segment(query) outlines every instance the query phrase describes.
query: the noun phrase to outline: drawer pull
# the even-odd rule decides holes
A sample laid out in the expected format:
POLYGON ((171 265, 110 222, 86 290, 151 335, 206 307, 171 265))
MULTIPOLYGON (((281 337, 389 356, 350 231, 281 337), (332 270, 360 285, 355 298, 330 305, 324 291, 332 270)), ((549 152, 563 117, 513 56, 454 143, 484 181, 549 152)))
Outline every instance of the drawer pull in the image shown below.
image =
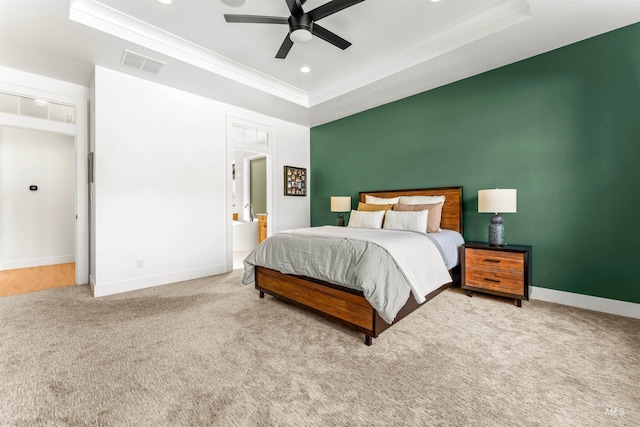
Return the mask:
POLYGON ((488 278, 484 278, 484 282, 485 281, 496 283, 500 283, 500 280, 492 279, 488 278))
POLYGON ((500 263, 500 260, 492 259, 484 259, 485 262, 500 263))

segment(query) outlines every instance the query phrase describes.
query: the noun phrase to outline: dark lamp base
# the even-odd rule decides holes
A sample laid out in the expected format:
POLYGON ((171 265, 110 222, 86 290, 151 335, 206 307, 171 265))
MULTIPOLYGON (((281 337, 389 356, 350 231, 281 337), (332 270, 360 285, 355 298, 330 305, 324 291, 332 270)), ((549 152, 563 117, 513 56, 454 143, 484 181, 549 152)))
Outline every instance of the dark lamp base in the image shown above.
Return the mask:
POLYGON ((504 234, 503 217, 499 214, 495 214, 491 219, 491 224, 489 227, 489 246, 496 246, 500 247, 505 245, 504 234))
POLYGON ((337 226, 345 226, 344 216, 343 214, 339 214, 337 220, 337 226))

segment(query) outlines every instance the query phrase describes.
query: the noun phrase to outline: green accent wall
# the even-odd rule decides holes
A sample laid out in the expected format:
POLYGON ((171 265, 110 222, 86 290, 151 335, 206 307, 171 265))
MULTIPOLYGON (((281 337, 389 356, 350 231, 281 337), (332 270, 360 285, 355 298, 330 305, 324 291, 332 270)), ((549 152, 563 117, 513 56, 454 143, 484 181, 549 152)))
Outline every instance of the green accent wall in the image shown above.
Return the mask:
POLYGON ((477 190, 489 188, 514 188, 518 190, 518 213, 505 214, 505 236, 508 243, 533 246, 533 285, 541 287, 631 302, 640 303, 640 219, 640 99, 640 23, 587 40, 311 129, 311 225, 335 224, 336 214, 330 212, 330 195, 350 195, 356 209, 359 191, 385 190, 463 185, 465 240, 487 242, 490 214, 477 213, 477 190))

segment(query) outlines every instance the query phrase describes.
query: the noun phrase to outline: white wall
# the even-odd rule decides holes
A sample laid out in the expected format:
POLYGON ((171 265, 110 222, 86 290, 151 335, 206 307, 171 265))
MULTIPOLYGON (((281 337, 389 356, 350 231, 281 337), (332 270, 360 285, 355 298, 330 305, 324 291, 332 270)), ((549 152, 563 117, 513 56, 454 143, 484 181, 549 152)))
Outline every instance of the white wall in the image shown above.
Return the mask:
MULTIPOLYGON (((301 126, 255 113, 100 67, 96 67, 94 77, 95 143, 95 237, 93 244, 95 259, 94 295, 98 296, 226 272, 232 268, 229 259, 231 244, 229 231, 231 219, 230 193, 231 168, 227 158, 226 135, 226 116, 231 115, 273 127, 277 132, 275 169, 277 182, 282 183, 282 162, 308 168, 309 160, 309 129, 301 126), (144 259, 144 268, 137 268, 137 259, 144 259)), ((309 226, 309 199, 284 200, 280 191, 275 198, 279 229, 309 226)))
POLYGON ((313 186, 310 170, 310 129, 300 126, 283 126, 277 128, 277 164, 275 170, 275 193, 277 197, 275 202, 277 210, 276 222, 273 226, 275 232, 288 229, 310 227, 310 197, 313 186), (284 196, 284 165, 307 168, 307 197, 293 196, 284 196))
POLYGON ((75 150, 73 137, 45 132, 5 127, 2 131, 2 188, 0 192, 2 196, 2 269, 22 268, 70 262, 75 262, 75 150), (29 191, 29 185, 38 185, 38 191, 29 191))

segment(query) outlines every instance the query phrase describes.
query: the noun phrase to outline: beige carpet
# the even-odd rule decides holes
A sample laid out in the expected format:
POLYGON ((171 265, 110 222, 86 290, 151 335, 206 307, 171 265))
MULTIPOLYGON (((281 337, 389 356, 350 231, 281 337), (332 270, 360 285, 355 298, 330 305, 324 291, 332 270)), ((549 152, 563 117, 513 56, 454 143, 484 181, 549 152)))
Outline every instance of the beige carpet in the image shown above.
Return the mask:
POLYGON ((520 310, 504 299, 480 296, 469 298, 458 290, 446 291, 365 347, 360 335, 270 297, 260 300, 255 289, 240 284, 240 272, 97 299, 93 299, 87 286, 65 288, 0 298, 0 426, 185 426, 304 425, 544 426, 640 426, 640 321, 535 301, 525 302, 520 310))

